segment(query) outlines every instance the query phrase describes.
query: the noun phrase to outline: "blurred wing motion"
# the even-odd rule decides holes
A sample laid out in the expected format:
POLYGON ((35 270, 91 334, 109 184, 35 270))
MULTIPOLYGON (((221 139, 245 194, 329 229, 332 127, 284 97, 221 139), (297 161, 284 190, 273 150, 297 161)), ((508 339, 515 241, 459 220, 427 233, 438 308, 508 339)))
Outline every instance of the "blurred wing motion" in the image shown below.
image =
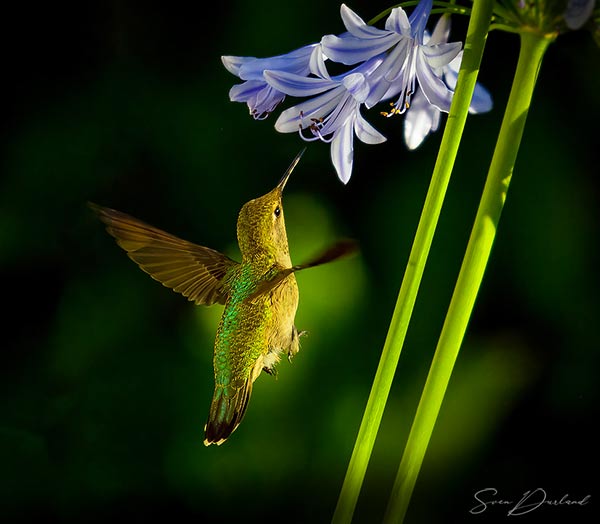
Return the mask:
POLYGON ((286 277, 295 272, 327 263, 350 255, 358 251, 358 246, 355 240, 348 239, 344 239, 339 241, 314 258, 303 264, 293 266, 289 268, 283 268, 275 272, 273 276, 261 282, 253 293, 248 298, 249 301, 264 293, 271 291, 281 283, 286 277))
POLYGON ((225 304, 227 292, 224 286, 227 275, 239 264, 219 252, 181 239, 119 211, 89 203, 90 207, 106 225, 108 233, 114 237, 118 244, 139 267, 157 281, 181 294, 197 304, 210 305, 216 303, 225 304))

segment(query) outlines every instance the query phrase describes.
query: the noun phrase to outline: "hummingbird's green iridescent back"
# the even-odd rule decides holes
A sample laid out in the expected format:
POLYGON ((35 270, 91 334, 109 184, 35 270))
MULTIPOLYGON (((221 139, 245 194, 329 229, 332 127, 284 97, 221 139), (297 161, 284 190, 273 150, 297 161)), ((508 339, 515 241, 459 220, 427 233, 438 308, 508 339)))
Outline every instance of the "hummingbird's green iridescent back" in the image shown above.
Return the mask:
POLYGON ((246 203, 240 211, 237 224, 237 234, 242 260, 240 264, 217 251, 184 240, 118 211, 91 204, 91 208, 107 226, 107 230, 133 261, 152 277, 197 304, 210 305, 218 302, 225 305, 216 336, 214 348, 214 368, 215 388, 205 429, 205 444, 222 444, 237 427, 245 414, 254 382, 262 371, 272 375, 283 351, 291 359, 299 350, 299 333, 294 324, 298 301, 298 289, 294 272, 328 262, 353 252, 357 246, 351 241, 341 241, 308 263, 292 267, 283 215, 282 192, 290 175, 300 158, 302 151, 294 160, 277 186, 267 194, 246 203))
POLYGON ((232 282, 232 291, 226 305, 217 331, 214 352, 215 391, 206 428, 205 444, 215 443, 220 444, 239 424, 244 414, 252 389, 252 384, 263 370, 272 375, 275 371, 274 365, 279 361, 279 354, 284 350, 290 358, 299 350, 298 333, 293 323, 298 303, 298 291, 294 275, 288 276, 284 282, 269 293, 264 293, 251 300, 247 299, 256 287, 255 283, 261 276, 251 264, 242 264, 232 282))

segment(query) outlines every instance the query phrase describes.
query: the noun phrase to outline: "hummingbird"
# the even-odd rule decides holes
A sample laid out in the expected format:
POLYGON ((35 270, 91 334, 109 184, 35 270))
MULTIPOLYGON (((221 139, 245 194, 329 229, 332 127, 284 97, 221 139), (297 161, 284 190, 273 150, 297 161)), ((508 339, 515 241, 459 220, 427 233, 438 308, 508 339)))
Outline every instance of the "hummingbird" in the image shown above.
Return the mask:
POLYGON ((295 272, 339 259, 356 251, 356 242, 342 239, 303 265, 292 265, 283 213, 282 196, 287 182, 303 153, 303 149, 294 159, 275 188, 267 193, 244 204, 239 213, 237 224, 237 238, 241 255, 240 263, 218 251, 184 240, 119 211, 90 203, 90 207, 105 225, 108 232, 139 267, 153 278, 198 305, 224 304, 224 308, 216 334, 214 346, 214 391, 205 428, 204 445, 222 444, 240 424, 247 409, 254 382, 262 372, 274 375, 282 354, 286 354, 290 362, 300 349, 300 338, 305 332, 297 329, 294 323, 299 297, 295 272))

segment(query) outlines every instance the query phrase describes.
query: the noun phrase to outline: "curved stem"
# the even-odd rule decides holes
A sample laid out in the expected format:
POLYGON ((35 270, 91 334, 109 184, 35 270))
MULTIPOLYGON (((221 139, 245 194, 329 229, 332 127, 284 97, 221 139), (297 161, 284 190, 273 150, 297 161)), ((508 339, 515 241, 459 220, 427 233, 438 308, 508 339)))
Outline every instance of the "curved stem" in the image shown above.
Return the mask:
POLYGON ((484 189, 462 265, 431 367, 398 471, 384 520, 388 524, 402 522, 407 509, 416 481, 467 326, 489 257, 514 166, 539 69, 545 51, 553 38, 530 33, 522 33, 520 52, 516 72, 484 189))
POLYGON ((395 308, 378 367, 333 518, 333 524, 347 524, 351 521, 394 376, 430 248, 463 131, 485 44, 493 6, 493 0, 481 0, 474 4, 466 39, 463 58, 455 92, 434 170, 395 308))

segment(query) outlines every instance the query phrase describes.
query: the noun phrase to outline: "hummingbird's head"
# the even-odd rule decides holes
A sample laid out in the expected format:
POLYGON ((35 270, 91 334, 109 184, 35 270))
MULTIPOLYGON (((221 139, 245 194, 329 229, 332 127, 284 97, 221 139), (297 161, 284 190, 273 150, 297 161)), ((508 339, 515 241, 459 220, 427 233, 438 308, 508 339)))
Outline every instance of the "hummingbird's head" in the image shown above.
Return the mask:
POLYGON ((237 233, 239 245, 243 258, 249 258, 266 257, 286 267, 291 265, 288 243, 284 219, 282 200, 283 191, 289 177, 304 151, 303 149, 295 158, 275 188, 268 193, 246 203, 240 211, 237 224, 237 233))

